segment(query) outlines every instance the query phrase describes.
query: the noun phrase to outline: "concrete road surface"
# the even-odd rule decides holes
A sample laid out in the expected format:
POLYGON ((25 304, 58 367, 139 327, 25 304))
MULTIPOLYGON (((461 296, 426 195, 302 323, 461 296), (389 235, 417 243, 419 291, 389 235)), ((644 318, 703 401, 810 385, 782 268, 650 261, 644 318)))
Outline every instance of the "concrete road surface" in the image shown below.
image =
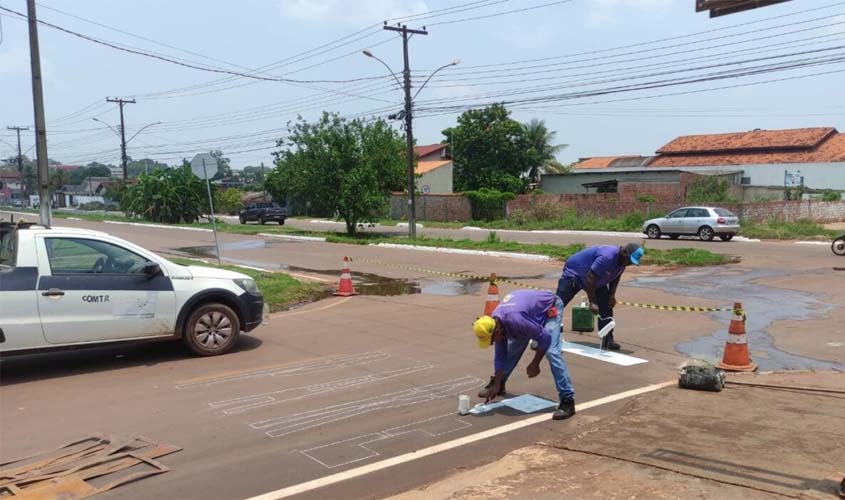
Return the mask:
MULTIPOLYGON (((185 448, 162 459, 173 471, 115 489, 105 498, 243 498, 322 479, 300 493, 309 498, 381 497, 420 486, 457 469, 488 463, 512 450, 545 439, 574 434, 600 416, 612 414, 624 401, 603 404, 560 423, 543 417, 539 423, 475 441, 472 436, 536 417, 509 410, 463 417, 456 414, 458 394, 474 395, 490 374, 492 351, 477 349, 469 327, 483 307, 486 286, 476 281, 432 275, 409 267, 484 275, 494 272, 531 285, 553 288, 561 263, 526 262, 505 258, 447 255, 349 245, 286 241, 220 234, 225 259, 264 268, 282 269, 331 281, 337 279, 342 255, 352 255, 356 282, 369 295, 329 299, 273 316, 270 322, 244 338, 234 353, 214 358, 192 358, 177 345, 151 344, 3 359, 0 395, 0 456, 8 461, 93 433, 137 434, 185 448), (404 456, 402 464, 332 483, 334 474, 404 456), (409 453, 450 442, 449 449, 415 461, 409 453)), ((836 287, 840 279, 830 267, 839 263, 827 248, 789 244, 714 243, 744 257, 739 265, 697 270, 631 269, 620 288, 619 299, 637 302, 725 307, 737 300, 746 301, 752 355, 762 368, 844 368, 840 332, 831 320, 841 302, 836 287)), ((674 379, 677 366, 691 354, 717 358, 724 343, 729 313, 670 313, 646 309, 619 308, 617 337, 625 354, 647 361, 628 367, 600 359, 566 353, 579 404, 674 379)), ((73 221, 65 224, 105 230, 158 252, 202 254, 212 241, 208 233, 73 221)), ((508 386, 510 393, 556 399, 547 364, 538 378, 528 380, 522 362, 508 386)), ((598 339, 571 334, 567 325, 564 339, 595 347, 598 339)), ((502 294, 515 287, 503 284, 502 294)))

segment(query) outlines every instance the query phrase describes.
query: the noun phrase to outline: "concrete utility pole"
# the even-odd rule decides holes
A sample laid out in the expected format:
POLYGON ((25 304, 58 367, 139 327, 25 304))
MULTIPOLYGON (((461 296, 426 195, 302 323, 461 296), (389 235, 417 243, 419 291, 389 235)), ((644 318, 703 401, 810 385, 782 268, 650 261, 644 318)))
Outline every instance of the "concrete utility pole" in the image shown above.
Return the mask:
POLYGON ((7 130, 15 130, 17 133, 17 147, 18 151, 17 158, 18 172, 20 176, 20 180, 22 188, 22 193, 25 199, 22 202, 22 206, 26 206, 26 203, 28 199, 27 192, 24 180, 21 145, 20 134, 21 131, 27 131, 30 129, 27 127, 13 126, 7 126, 7 130))
POLYGON ((35 0, 27 0, 28 21, 30 49, 32 82, 36 138, 36 152, 38 188, 40 207, 40 224, 50 227, 52 220, 51 203, 49 189, 49 177, 45 120, 38 36, 35 0))
POLYGON ((107 98, 106 101, 111 102, 118 103, 120 110, 120 119, 121 123, 120 127, 121 139, 121 151, 124 185, 128 182, 128 169, 126 149, 125 128, 123 106, 127 103, 136 103, 135 99, 128 100, 117 98, 107 98))
POLYGON ((382 29, 402 33, 403 45, 404 66, 403 77, 403 83, 405 98, 404 116, 405 120, 407 168, 408 170, 409 218, 409 235, 412 239, 416 238, 415 184, 415 180, 413 138, 412 128, 413 124, 412 112, 411 79, 409 63, 408 44, 409 34, 428 35, 426 29, 410 29, 405 25, 389 26, 385 25, 382 29))

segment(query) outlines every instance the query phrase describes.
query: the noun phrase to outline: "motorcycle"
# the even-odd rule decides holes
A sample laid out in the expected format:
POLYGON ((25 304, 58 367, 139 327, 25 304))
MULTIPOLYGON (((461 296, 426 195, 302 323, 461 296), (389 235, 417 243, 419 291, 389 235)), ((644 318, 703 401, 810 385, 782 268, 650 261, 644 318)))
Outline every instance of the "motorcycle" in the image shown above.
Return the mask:
POLYGON ((832 252, 836 255, 841 256, 845 256, 845 232, 837 238, 833 240, 831 247, 832 252))

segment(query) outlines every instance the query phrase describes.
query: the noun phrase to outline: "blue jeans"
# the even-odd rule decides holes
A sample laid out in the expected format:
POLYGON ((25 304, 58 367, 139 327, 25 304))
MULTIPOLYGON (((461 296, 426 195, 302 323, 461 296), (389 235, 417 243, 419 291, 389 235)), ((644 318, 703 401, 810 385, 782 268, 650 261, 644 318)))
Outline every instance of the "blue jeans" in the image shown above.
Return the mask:
MULTIPOLYGON (((613 308, 610 307, 610 289, 609 284, 601 287, 596 287, 595 294, 599 311, 598 330, 600 330, 610 322, 609 318, 613 318, 613 308)), ((562 300, 565 307, 574 298, 576 294, 582 290, 576 279, 569 277, 561 277, 555 294, 562 300)), ((610 343, 614 342, 614 332, 612 329, 602 340, 602 348, 606 348, 610 343)))
MULTIPOLYGON (((574 391, 565 361, 561 352, 561 329, 563 313, 563 301, 558 297, 555 304, 558 315, 547 320, 543 328, 551 337, 551 344, 545 354, 555 381, 555 385, 560 399, 574 399, 574 391)), ((504 381, 506 381, 520 360, 530 341, 527 337, 518 339, 508 339, 508 355, 506 360, 504 381)))

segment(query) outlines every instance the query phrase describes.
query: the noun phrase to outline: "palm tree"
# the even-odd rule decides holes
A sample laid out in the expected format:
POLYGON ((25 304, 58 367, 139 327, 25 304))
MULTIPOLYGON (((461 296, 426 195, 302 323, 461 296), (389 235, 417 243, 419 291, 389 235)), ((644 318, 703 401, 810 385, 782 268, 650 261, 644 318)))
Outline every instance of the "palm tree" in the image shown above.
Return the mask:
POLYGON ((561 165, 555 159, 556 154, 568 146, 564 144, 553 145, 553 141, 557 131, 550 131, 546 126, 544 120, 534 119, 522 125, 529 143, 537 154, 536 162, 532 165, 527 174, 530 182, 537 183, 542 172, 557 170, 557 165, 561 165))

